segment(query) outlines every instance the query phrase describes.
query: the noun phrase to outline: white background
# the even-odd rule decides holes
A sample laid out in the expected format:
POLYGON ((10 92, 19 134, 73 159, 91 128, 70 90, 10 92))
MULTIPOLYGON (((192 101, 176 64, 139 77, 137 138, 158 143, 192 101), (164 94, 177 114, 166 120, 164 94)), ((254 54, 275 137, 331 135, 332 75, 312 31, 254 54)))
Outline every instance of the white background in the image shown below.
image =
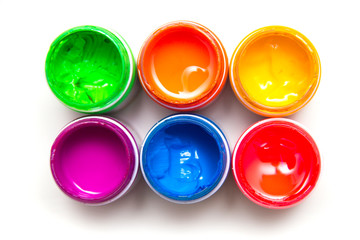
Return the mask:
MULTIPOLYGON (((0 239, 98 239, 123 239, 144 238, 199 239, 232 237, 236 239, 283 239, 326 238, 330 237, 346 239, 359 237, 359 179, 360 159, 359 155, 360 131, 358 114, 360 81, 359 75, 360 63, 360 17, 356 1, 278 1, 274 0, 262 1, 191 0, 167 1, 101 1, 8 1, 0 0, 0 98, 1 102, 0 199, 0 239), (316 140, 322 155, 322 171, 317 186, 307 199, 297 206, 286 210, 270 210, 257 206, 244 197, 236 185, 231 172, 222 188, 211 198, 195 205, 178 205, 165 201, 152 192, 142 179, 129 194, 114 203, 101 207, 89 207, 69 199, 57 188, 50 173, 49 162, 50 147, 58 132, 65 124, 82 115, 69 110, 58 101, 47 86, 44 71, 45 58, 51 42, 61 33, 69 28, 85 24, 96 25, 115 30, 126 39, 136 56, 144 40, 158 27, 167 22, 182 19, 195 21, 208 27, 220 38, 230 58, 237 44, 250 32, 264 26, 273 25, 284 25, 298 30, 310 39, 317 49, 322 62, 322 77, 319 89, 311 102, 299 112, 289 117, 305 125, 316 140)), ((245 109, 237 100, 228 83, 222 95, 210 107, 197 112, 214 120, 224 131, 232 148, 243 131, 249 126, 262 118, 245 109)), ((142 90, 134 101, 123 110, 113 115, 133 130, 142 140, 147 132, 157 121, 173 112, 156 105, 142 90)))

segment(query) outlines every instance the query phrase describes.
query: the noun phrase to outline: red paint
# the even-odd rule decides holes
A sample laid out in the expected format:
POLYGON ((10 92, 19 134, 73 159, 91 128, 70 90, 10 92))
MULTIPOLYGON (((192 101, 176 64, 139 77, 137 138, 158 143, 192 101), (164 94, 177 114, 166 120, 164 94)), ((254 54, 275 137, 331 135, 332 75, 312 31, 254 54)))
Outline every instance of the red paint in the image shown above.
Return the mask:
POLYGON ((314 187, 317 181, 320 171, 320 157, 318 149, 312 137, 301 127, 296 122, 284 119, 268 119, 259 122, 250 127, 242 136, 236 145, 233 155, 233 169, 234 175, 239 187, 249 199, 262 206, 273 208, 284 208, 292 206, 307 196, 314 187))

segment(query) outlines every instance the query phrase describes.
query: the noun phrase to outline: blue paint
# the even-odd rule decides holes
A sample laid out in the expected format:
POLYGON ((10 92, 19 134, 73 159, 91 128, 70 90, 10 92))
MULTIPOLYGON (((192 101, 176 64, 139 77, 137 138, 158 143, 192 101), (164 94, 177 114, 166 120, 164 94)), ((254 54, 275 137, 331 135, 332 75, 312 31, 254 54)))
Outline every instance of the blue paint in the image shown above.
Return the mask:
POLYGON ((225 137, 218 127, 211 121, 201 116, 190 114, 177 114, 164 119, 158 123, 151 129, 146 138, 142 150, 141 157, 142 167, 145 178, 152 189, 163 197, 167 199, 178 201, 190 201, 202 198, 221 185, 225 178, 229 167, 230 157, 230 151, 225 137))

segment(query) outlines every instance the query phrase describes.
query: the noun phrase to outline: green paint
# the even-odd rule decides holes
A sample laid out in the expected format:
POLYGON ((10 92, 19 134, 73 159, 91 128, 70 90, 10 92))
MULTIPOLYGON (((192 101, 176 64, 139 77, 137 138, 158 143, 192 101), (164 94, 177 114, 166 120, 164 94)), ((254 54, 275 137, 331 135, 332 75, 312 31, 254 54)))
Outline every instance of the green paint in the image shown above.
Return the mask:
POLYGON ((105 112, 112 109, 122 102, 130 92, 133 86, 135 79, 136 71, 134 58, 126 42, 119 36, 103 28, 91 26, 81 26, 69 30, 60 35, 52 44, 48 53, 45 66, 45 70, 48 83, 51 89, 58 98, 66 105, 73 110, 86 113, 98 113, 105 112))

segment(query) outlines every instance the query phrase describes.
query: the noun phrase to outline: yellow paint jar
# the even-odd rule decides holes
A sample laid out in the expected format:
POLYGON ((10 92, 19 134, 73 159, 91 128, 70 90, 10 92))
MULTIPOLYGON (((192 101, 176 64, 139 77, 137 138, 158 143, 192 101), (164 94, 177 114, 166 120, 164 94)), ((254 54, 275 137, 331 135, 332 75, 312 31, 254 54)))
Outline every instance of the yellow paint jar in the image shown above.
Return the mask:
POLYGON ((321 72, 320 60, 317 51, 311 42, 301 33, 291 28, 280 26, 268 26, 257 30, 251 33, 240 42, 235 51, 232 57, 230 65, 230 79, 233 90, 238 99, 250 110, 258 114, 269 117, 273 117, 286 116, 294 113, 306 105, 314 95, 319 85, 321 72))

